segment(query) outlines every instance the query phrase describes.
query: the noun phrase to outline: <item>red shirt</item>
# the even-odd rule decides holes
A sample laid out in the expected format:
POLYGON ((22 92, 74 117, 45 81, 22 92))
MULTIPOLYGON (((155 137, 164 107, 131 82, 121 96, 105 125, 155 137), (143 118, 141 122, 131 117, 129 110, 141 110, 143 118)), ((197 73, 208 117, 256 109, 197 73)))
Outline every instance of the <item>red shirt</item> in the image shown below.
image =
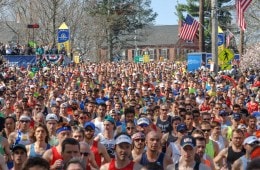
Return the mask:
POLYGON ((52 165, 56 162, 55 161, 60 159, 63 160, 62 156, 61 155, 58 151, 56 147, 52 147, 51 149, 53 154, 53 157, 51 161, 51 165, 52 165))
POLYGON ((109 165, 109 168, 107 169, 111 170, 133 170, 134 164, 134 163, 132 160, 126 167, 119 169, 117 169, 115 166, 115 159, 112 159, 112 160, 109 165))
POLYGON ((90 148, 94 155, 95 159, 96 162, 99 167, 101 166, 101 155, 99 154, 98 147, 98 141, 96 141, 94 140, 92 145, 91 148, 90 148))

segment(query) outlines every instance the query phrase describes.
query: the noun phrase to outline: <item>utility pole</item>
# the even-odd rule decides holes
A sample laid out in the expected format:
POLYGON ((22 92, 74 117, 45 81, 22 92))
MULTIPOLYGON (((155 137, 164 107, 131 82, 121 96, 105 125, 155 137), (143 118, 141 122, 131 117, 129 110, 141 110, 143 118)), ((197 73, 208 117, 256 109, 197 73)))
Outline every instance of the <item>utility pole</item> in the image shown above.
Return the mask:
POLYGON ((203 10, 204 6, 204 0, 200 0, 199 11, 199 20, 200 24, 199 31, 199 48, 200 52, 205 52, 204 37, 204 27, 203 29, 204 21, 204 8, 203 10))
POLYGON ((244 49, 243 51, 244 47, 244 30, 240 28, 240 42, 239 51, 240 57, 241 59, 244 51, 244 49))
POLYGON ((108 60, 111 61, 112 61, 112 41, 111 26, 111 0, 108 0, 107 2, 107 6, 108 12, 107 10, 108 16, 108 22, 107 37, 107 46, 108 50, 107 48, 108 60))
POLYGON ((211 0, 211 14, 212 28, 212 32, 211 36, 212 42, 212 57, 214 64, 214 71, 216 75, 218 71, 218 37, 217 39, 218 35, 218 26, 217 9, 217 0, 211 0))

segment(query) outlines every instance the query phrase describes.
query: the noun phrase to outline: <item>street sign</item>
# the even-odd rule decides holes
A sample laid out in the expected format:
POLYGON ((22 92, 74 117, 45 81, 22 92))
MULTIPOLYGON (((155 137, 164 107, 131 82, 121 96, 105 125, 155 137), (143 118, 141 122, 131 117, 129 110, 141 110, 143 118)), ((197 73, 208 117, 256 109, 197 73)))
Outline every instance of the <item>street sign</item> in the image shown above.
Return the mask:
POLYGON ((224 49, 219 55, 219 60, 224 63, 228 63, 229 62, 234 58, 234 54, 231 50, 227 49, 224 49))
POLYGON ((143 62, 146 63, 150 62, 150 58, 148 54, 144 54, 146 55, 143 55, 143 62))
POLYGON ((134 58, 134 62, 137 63, 143 62, 143 56, 135 56, 134 58))

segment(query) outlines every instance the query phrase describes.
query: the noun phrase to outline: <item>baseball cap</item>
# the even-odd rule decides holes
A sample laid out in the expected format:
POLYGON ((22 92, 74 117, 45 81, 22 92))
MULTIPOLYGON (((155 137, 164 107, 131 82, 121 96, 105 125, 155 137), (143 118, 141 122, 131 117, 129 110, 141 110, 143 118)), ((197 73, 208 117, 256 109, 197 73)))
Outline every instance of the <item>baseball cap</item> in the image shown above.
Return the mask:
POLYGON ((121 135, 120 135, 116 138, 115 143, 117 145, 123 143, 125 143, 132 144, 132 140, 131 139, 128 135, 123 134, 121 135))
POLYGON ((181 140, 180 144, 183 149, 184 147, 189 145, 190 146, 194 148, 196 145, 195 137, 194 139, 192 136, 186 135, 187 136, 183 136, 183 138, 181 140))
POLYGON ((106 115, 104 119, 106 121, 108 121, 112 123, 113 125, 115 122, 114 118, 109 115, 106 115))
POLYGON ((234 113, 232 116, 233 119, 236 120, 240 120, 241 119, 241 115, 237 113, 234 113))
POLYGON ((144 117, 140 118, 137 120, 137 125, 141 125, 144 124, 149 125, 150 124, 149 119, 148 119, 144 117))
POLYGON ((177 127, 177 132, 186 131, 188 130, 186 124, 181 123, 181 125, 180 123, 177 127))
POLYGON ((258 138, 255 136, 250 136, 248 137, 244 140, 243 145, 247 144, 251 144, 257 142, 259 142, 258 138))
POLYGON ((172 120, 172 122, 177 120, 181 121, 181 117, 179 116, 173 116, 171 122, 172 120))
POLYGON ((228 114, 229 113, 224 110, 221 110, 219 113, 220 116, 227 116, 228 114))
POLYGON ((25 152, 27 153, 27 151, 25 147, 25 145, 19 144, 15 144, 17 145, 13 146, 12 151, 13 152, 17 150, 17 149, 21 149, 25 152))
POLYGON ((84 129, 87 129, 85 128, 90 127, 94 130, 95 128, 95 124, 91 122, 86 122, 84 125, 84 129))
POLYGON ((113 109, 109 111, 109 114, 114 114, 112 113, 120 114, 120 111, 113 109))
POLYGON ((23 115, 19 118, 19 121, 31 121, 31 118, 29 116, 23 115))
POLYGON ((46 120, 47 121, 54 120, 58 122, 59 121, 57 116, 55 114, 51 113, 49 113, 48 115, 47 113, 46 120))
POLYGON ((237 128, 238 129, 242 129, 242 130, 247 128, 248 127, 244 124, 239 124, 237 128))
POLYGON ((252 116, 256 117, 260 117, 260 112, 256 111, 255 110, 252 114, 252 116))
POLYGON ((132 135, 132 140, 139 139, 144 139, 145 137, 145 136, 142 132, 138 132, 132 135))
POLYGON ((56 102, 62 102, 63 101, 59 96, 57 99, 56 97, 56 102))
POLYGON ((256 96, 257 95, 253 93, 249 96, 255 98, 256 96))

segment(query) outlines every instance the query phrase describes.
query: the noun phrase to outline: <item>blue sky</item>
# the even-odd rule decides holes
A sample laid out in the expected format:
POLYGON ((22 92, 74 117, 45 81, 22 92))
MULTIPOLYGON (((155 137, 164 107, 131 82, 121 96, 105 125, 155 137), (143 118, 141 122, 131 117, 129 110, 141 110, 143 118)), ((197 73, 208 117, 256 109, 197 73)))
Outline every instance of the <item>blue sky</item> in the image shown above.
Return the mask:
MULTIPOLYGON (((174 13, 176 12, 175 7, 177 4, 177 0, 152 0, 151 6, 153 9, 155 13, 156 11, 158 15, 155 22, 156 25, 176 25, 178 24, 178 20, 176 15, 174 13)), ((184 3, 187 1, 185 0, 179 0, 179 3, 184 3)))

